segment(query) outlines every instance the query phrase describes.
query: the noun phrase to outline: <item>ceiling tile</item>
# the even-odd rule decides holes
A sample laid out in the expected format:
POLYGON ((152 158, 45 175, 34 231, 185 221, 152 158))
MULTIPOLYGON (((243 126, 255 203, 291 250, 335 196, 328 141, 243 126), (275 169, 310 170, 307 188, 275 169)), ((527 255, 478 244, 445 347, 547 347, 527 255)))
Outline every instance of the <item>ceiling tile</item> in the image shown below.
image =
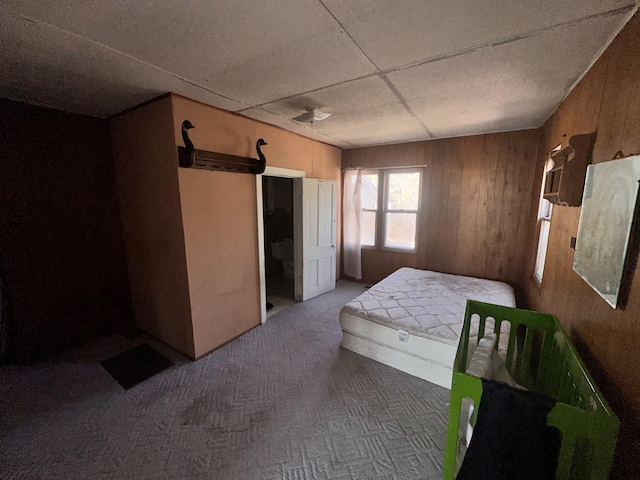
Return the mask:
POLYGON ((213 2, 206 0, 179 2, 172 0, 114 0, 107 2, 88 2, 80 0, 12 1, 15 9, 24 14, 108 46, 244 103, 253 105, 264 103, 371 73, 374 67, 317 0, 274 0, 267 2, 213 2))
POLYGON ((623 15, 593 19, 543 32, 538 35, 507 44, 482 49, 469 54, 433 62, 388 74, 389 78, 416 114, 437 137, 455 136, 538 127, 549 117, 570 87, 590 63, 611 32, 615 30, 622 20, 623 15))
POLYGON ((315 107, 332 114, 328 119, 314 123, 314 131, 356 146, 415 140, 428 138, 428 134, 417 119, 408 112, 385 82, 378 75, 330 87, 308 94, 269 104, 263 106, 264 109, 284 118, 291 118, 304 113, 306 107, 315 107))
POLYGON ((511 0, 474 1, 464 0, 367 0, 355 2, 348 0, 324 0, 325 4, 379 69, 385 70, 464 50, 491 42, 509 39, 524 33, 635 4, 630 0, 568 0, 557 2, 546 0, 515 1, 511 0))
POLYGON ((0 96, 68 111, 102 117, 113 115, 170 91, 229 110, 237 110, 247 106, 220 96, 150 65, 120 54, 112 50, 77 36, 71 36, 63 31, 18 17, 10 11, 0 8, 0 96))

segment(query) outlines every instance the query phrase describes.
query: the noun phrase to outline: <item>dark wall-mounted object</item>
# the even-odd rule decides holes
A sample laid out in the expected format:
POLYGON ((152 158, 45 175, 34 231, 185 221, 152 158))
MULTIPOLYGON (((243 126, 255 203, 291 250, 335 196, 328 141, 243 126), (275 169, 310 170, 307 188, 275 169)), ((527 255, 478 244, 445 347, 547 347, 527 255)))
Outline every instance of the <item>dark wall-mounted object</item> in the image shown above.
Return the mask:
POLYGON ((581 206, 582 196, 587 167, 591 162, 591 155, 595 134, 582 134, 570 137, 568 144, 559 150, 553 152, 549 155, 555 162, 554 168, 547 172, 545 182, 544 198, 555 204, 570 206, 581 206))
POLYGON ((182 126, 182 136, 185 143, 185 147, 178 147, 178 158, 180 167, 232 172, 241 173, 262 174, 266 167, 266 159, 260 148, 268 144, 261 137, 256 143, 257 159, 195 149, 193 142, 189 139, 188 132, 189 129, 195 128, 189 120, 184 120, 182 126))

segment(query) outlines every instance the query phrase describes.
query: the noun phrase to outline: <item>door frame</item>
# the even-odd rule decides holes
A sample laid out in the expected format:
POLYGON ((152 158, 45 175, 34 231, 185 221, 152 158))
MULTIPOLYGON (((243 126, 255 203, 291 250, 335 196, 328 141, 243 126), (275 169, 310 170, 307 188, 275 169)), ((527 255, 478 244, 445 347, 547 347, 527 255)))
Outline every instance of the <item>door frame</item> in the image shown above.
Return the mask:
MULTIPOLYGON (((304 171, 283 168, 277 167, 267 166, 262 174, 256 175, 257 219, 258 256, 259 264, 260 309, 261 320, 261 324, 266 323, 267 316, 266 309, 266 281, 265 260, 264 219, 263 196, 263 176, 290 178, 294 179, 299 178, 304 178, 306 174, 304 171)), ((294 297, 299 298, 296 294, 298 289, 302 287, 297 280, 301 277, 299 253, 299 245, 302 240, 299 235, 302 233, 302 217, 301 213, 303 208, 301 196, 296 195, 296 181, 294 180, 293 208, 294 254, 294 297)))

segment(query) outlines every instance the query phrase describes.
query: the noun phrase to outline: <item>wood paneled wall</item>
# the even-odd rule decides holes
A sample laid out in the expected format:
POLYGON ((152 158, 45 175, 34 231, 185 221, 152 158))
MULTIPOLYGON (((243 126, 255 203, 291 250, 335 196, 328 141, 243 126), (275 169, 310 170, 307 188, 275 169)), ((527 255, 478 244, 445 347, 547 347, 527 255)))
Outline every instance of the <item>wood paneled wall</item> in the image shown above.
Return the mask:
MULTIPOLYGON (((535 253, 535 229, 530 230, 525 273, 522 280, 526 287, 526 303, 528 307, 556 315, 565 326, 598 384, 622 422, 622 426, 612 478, 638 478, 640 470, 640 359, 638 352, 640 341, 640 269, 636 269, 626 310, 612 309, 572 270, 573 251, 570 247, 570 239, 577 234, 580 208, 554 207, 543 281, 540 288, 531 278, 535 253)), ((548 151, 571 135, 598 131, 593 153, 594 162, 610 160, 619 149, 626 155, 640 152, 640 66, 640 15, 636 14, 611 45, 544 126, 542 136, 528 224, 534 226, 537 198, 541 183, 543 166, 548 151)))
POLYGON ((418 231, 418 246, 416 255, 398 254, 369 250, 363 251, 363 280, 368 283, 375 282, 401 266, 410 266, 449 273, 502 280, 518 288, 521 279, 539 136, 539 130, 521 131, 347 150, 343 154, 343 168, 354 167, 370 168, 396 166, 425 165, 418 231))
POLYGON ((417 256, 414 254, 410 254, 392 251, 384 251, 369 249, 362 249, 362 271, 363 275, 362 282, 368 285, 372 285, 384 278, 403 266, 417 268, 417 256))

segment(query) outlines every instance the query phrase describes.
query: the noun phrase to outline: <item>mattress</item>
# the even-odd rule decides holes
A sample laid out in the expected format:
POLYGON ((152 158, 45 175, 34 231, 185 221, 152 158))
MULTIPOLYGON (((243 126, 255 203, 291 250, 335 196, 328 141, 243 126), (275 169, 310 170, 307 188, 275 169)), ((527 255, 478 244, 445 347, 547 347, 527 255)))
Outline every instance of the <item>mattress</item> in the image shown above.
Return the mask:
POLYGON ((513 288, 502 282, 414 269, 405 267, 398 270, 344 306, 342 312, 397 330, 401 329, 413 334, 457 346, 461 330, 467 299, 513 307, 515 303, 513 288))
MULTIPOLYGON (((398 270, 344 306, 340 314, 340 322, 343 332, 342 347, 450 389, 451 373, 468 299, 509 306, 516 306, 512 287, 502 282, 414 269, 405 267, 398 270)), ((499 351, 504 355, 507 346, 509 325, 504 321, 501 330, 499 351)), ((487 325, 488 332, 493 327, 487 325)), ((477 336, 477 322, 475 328, 477 336)))

